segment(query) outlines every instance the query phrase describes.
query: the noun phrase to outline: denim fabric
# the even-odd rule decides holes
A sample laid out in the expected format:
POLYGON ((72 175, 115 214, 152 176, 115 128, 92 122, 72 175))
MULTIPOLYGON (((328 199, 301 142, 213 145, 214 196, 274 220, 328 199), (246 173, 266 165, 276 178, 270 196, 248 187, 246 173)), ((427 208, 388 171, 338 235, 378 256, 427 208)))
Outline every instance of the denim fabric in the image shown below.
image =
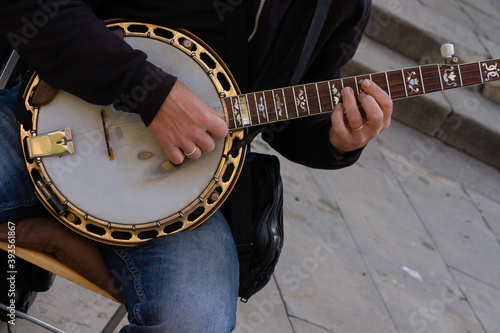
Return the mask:
POLYGON ((22 152, 21 142, 19 134, 19 130, 17 121, 15 117, 15 111, 19 90, 19 86, 9 89, 0 90, 0 222, 12 220, 16 220, 28 217, 40 215, 46 212, 35 196, 32 183, 29 177, 22 152))
POLYGON ((220 333, 232 331, 236 322, 236 305, 238 297, 239 279, 239 265, 234 241, 226 221, 220 212, 216 212, 213 216, 196 229, 157 238, 133 247, 118 247, 101 245, 101 250, 124 298, 130 324, 122 329, 119 333, 191 332, 220 333))

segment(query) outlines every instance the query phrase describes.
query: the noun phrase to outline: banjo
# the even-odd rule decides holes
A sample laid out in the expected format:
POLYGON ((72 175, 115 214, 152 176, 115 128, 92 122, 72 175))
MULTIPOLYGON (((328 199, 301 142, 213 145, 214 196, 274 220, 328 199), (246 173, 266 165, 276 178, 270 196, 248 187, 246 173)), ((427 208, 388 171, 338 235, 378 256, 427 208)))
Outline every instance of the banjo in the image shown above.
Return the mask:
POLYGON ((219 57, 205 44, 187 32, 136 22, 110 23, 109 28, 119 31, 132 47, 147 52, 149 62, 176 76, 216 111, 223 114, 230 131, 226 138, 216 140, 216 149, 196 160, 187 160, 180 165, 172 164, 138 115, 117 111, 112 105, 104 106, 90 104, 64 91, 56 91, 49 101, 39 97, 47 92, 47 86, 37 74, 33 75, 24 94, 24 101, 32 120, 32 130, 26 131, 21 125, 21 136, 27 167, 37 195, 48 210, 67 227, 91 239, 114 245, 134 245, 153 238, 195 228, 211 216, 224 202, 237 180, 243 164, 246 148, 237 146, 237 142, 243 139, 247 127, 254 126, 330 112, 341 99, 341 89, 349 85, 358 95, 361 91, 360 81, 370 78, 396 100, 428 93, 500 80, 500 59, 466 64, 429 65, 244 94, 240 94, 234 79, 219 57))

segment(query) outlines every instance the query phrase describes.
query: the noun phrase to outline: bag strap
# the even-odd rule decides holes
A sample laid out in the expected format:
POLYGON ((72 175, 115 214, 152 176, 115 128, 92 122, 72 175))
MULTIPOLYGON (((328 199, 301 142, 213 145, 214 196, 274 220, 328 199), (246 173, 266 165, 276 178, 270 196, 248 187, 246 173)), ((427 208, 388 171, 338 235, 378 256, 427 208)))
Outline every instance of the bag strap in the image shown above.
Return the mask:
POLYGON ((319 0, 316 9, 306 38, 304 44, 299 61, 298 65, 295 70, 291 80, 291 85, 295 85, 299 83, 307 69, 308 64, 310 61, 312 54, 320 35, 327 17, 332 0, 319 0))
POLYGON ((248 88, 248 55, 247 30, 248 0, 240 0, 238 4, 234 6, 232 11, 223 16, 226 22, 226 37, 227 42, 226 49, 226 59, 230 65, 231 71, 237 80, 238 86, 242 92, 247 92, 248 88))
POLYGON ((13 50, 10 54, 0 73, 0 89, 2 89, 6 88, 8 83, 12 76, 18 63, 19 57, 18 53, 13 50))

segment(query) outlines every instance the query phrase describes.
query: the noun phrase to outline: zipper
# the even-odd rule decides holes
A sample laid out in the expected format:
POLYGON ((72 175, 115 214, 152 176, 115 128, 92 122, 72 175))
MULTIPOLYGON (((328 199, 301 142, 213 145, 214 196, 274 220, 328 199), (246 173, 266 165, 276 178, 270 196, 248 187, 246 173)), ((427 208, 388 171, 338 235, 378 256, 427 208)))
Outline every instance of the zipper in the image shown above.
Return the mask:
POLYGON ((265 4, 265 0, 261 0, 257 11, 256 17, 255 19, 254 28, 247 41, 248 42, 250 42, 252 40, 256 33, 257 32, 260 19, 263 9, 263 8, 265 4))

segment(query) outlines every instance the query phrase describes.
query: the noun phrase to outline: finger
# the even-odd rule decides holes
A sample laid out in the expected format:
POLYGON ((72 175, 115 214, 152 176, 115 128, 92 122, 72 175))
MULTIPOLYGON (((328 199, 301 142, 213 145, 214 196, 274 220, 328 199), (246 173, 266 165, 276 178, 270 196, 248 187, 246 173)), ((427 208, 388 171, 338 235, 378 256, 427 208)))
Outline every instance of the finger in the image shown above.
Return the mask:
POLYGON ((365 113, 366 121, 366 125, 373 128, 378 128, 384 125, 384 114, 381 108, 375 99, 375 98, 365 93, 361 93, 358 98, 365 113))
POLYGON ((377 84, 372 81, 368 79, 364 79, 361 83, 362 88, 365 93, 373 97, 384 113, 384 119, 390 118, 392 114, 392 100, 390 96, 381 88, 377 84))
POLYGON ((348 122, 347 124, 344 118, 344 107, 342 103, 338 103, 335 107, 331 116, 332 126, 333 131, 341 135, 347 133, 348 131, 348 122))
POLYGON ((186 157, 193 160, 200 158, 202 153, 199 147, 195 145, 191 145, 191 148, 183 149, 182 148, 184 156, 186 157))
POLYGON ((330 129, 329 138, 330 142, 334 149, 337 154, 343 154, 349 151, 355 150, 360 147, 360 144, 358 143, 359 139, 354 137, 349 125, 345 120, 344 115, 344 106, 340 103, 335 106, 332 116, 331 114, 332 128, 330 129))
POLYGON ((342 91, 343 103, 345 110, 346 115, 350 128, 360 128, 363 124, 364 120, 357 105, 356 98, 354 95, 353 89, 350 87, 345 87, 342 91))
POLYGON ((186 157, 183 151, 178 147, 163 147, 166 154, 168 158, 172 163, 177 165, 182 163, 186 157))
POLYGON ((213 110, 215 115, 219 118, 224 121, 225 120, 225 116, 223 112, 217 112, 214 108, 213 110))
POLYGON ((215 142, 214 139, 209 133, 205 132, 202 136, 195 140, 195 144, 200 148, 203 153, 208 153, 214 150, 215 146, 215 142))
POLYGON ((212 120, 207 128, 207 131, 212 134, 216 137, 223 138, 227 136, 228 134, 228 127, 226 123, 223 119, 218 117, 217 115, 212 115, 212 120))

